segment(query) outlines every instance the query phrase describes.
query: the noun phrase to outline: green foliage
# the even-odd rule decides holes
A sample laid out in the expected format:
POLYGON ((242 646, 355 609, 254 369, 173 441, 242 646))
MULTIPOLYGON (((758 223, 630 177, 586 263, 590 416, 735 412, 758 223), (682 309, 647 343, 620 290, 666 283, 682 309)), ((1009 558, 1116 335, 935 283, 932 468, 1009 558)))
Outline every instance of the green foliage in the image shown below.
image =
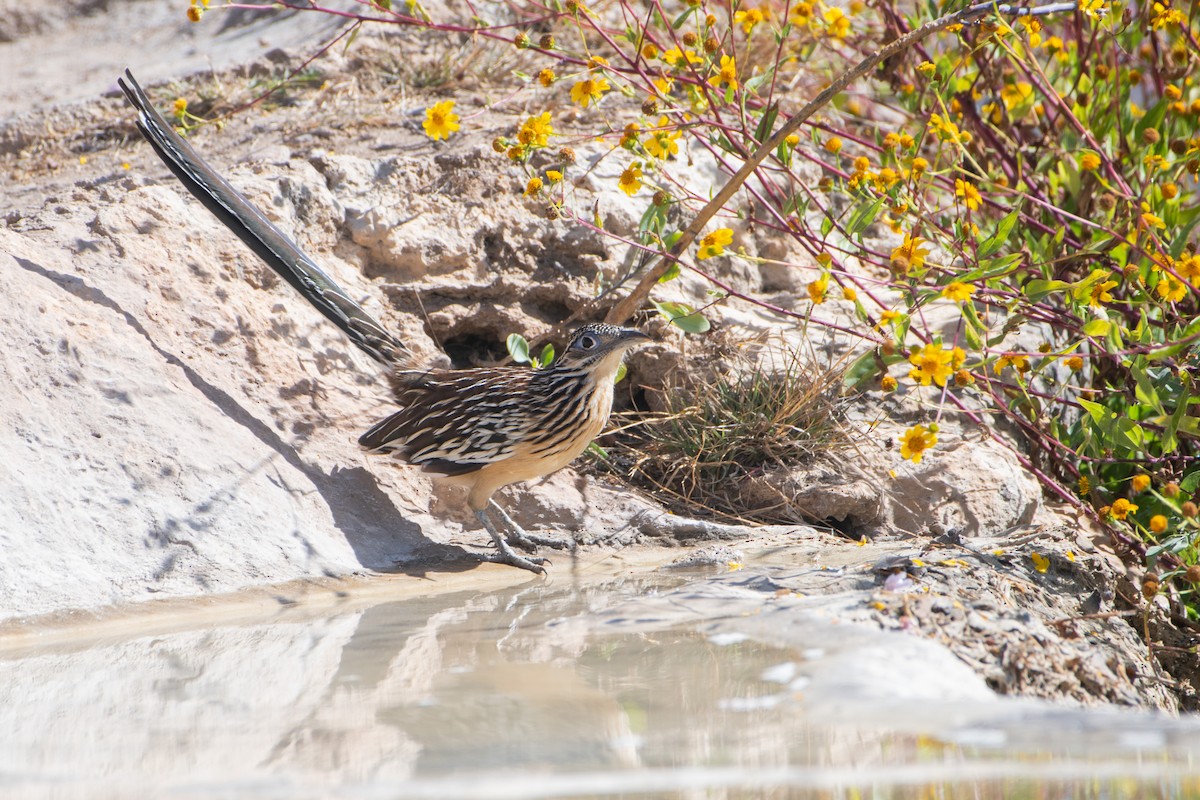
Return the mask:
POLYGON ((513 361, 520 364, 530 364, 534 369, 545 368, 554 361, 555 351, 552 344, 546 344, 539 356, 531 356, 528 341, 520 334, 515 333, 509 335, 506 340, 506 347, 513 361))

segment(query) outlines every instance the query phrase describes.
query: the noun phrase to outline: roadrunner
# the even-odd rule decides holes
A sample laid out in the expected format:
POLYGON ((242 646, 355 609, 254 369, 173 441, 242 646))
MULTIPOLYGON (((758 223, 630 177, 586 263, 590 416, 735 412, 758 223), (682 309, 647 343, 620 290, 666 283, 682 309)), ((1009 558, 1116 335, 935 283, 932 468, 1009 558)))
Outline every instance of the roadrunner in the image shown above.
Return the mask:
POLYGON ((502 486, 545 476, 572 462, 604 428, 611 410, 615 374, 628 348, 651 338, 637 330, 598 324, 585 325, 574 332, 563 354, 549 368, 499 367, 452 371, 414 369, 410 354, 402 342, 371 317, 306 254, 211 167, 194 150, 155 109, 128 69, 119 84, 138 114, 137 127, 163 161, 191 193, 276 272, 346 334, 355 345, 389 370, 388 377, 399 409, 360 436, 359 444, 369 452, 393 455, 466 488, 468 504, 492 537, 498 552, 483 558, 544 574, 545 558, 516 554, 513 544, 533 554, 538 546, 565 547, 564 541, 527 534, 491 498, 502 486))

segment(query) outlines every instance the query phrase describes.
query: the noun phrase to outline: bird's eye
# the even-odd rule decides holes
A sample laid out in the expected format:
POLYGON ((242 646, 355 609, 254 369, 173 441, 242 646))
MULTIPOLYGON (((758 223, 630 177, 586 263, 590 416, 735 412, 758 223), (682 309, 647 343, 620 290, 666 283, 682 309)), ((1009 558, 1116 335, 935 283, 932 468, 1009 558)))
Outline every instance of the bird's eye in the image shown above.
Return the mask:
POLYGON ((597 338, 589 334, 586 334, 580 338, 579 345, 582 349, 589 350, 593 349, 597 346, 598 342, 597 338))

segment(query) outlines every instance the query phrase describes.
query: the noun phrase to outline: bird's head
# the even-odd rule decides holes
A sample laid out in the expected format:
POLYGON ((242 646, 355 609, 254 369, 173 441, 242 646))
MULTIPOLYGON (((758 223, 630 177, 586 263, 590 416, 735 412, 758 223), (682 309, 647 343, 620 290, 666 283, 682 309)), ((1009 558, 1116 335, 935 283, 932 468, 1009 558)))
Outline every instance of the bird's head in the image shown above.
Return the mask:
POLYGON ((555 366, 565 369, 583 369, 597 373, 614 375, 626 351, 633 346, 649 341, 651 337, 637 329, 620 327, 599 323, 593 323, 581 327, 575 331, 561 356, 555 362, 555 366))

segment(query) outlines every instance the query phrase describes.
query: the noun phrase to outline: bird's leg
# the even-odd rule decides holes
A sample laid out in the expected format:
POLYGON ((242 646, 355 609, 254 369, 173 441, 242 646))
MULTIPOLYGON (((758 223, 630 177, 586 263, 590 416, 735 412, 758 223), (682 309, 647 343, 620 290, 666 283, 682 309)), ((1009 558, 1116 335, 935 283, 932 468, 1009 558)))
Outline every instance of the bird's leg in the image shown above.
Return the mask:
POLYGON ((547 559, 535 557, 523 557, 515 552, 486 513, 486 510, 482 509, 475 512, 477 517, 490 534, 498 550, 496 554, 483 555, 483 559, 496 563, 500 563, 524 569, 541 574, 545 574, 545 569, 540 565, 547 563, 547 559))
POLYGON ((545 546, 553 549, 568 550, 576 550, 576 543, 572 540, 529 533, 520 526, 493 500, 489 500, 489 505, 500 517, 509 530, 508 543, 522 548, 530 552, 536 552, 537 546, 545 546))

